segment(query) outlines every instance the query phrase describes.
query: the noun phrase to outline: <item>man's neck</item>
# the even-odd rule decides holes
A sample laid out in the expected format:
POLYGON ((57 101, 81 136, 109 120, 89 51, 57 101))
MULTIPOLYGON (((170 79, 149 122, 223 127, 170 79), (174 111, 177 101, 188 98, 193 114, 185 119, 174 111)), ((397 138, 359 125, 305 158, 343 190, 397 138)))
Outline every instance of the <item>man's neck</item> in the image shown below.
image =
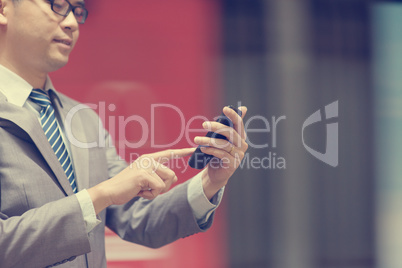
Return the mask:
POLYGON ((34 88, 44 89, 47 77, 47 73, 42 73, 36 72, 24 71, 23 68, 17 68, 11 64, 7 64, 7 62, 0 62, 2 65, 19 76, 27 82, 34 88))
POLYGON ((17 73, 20 76, 26 81, 34 87, 32 88, 44 89, 45 84, 46 82, 47 74, 43 74, 39 76, 31 75, 24 76, 24 75, 17 73))

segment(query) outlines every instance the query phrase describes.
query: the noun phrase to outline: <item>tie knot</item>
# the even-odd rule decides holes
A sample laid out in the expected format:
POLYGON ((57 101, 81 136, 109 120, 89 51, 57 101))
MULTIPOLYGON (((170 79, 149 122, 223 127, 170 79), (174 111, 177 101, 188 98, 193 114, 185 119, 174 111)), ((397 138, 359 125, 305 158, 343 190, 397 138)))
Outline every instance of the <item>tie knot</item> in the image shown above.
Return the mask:
POLYGON ((46 93, 43 90, 39 89, 33 89, 29 97, 33 102, 44 108, 48 106, 52 104, 51 103, 50 99, 46 93))

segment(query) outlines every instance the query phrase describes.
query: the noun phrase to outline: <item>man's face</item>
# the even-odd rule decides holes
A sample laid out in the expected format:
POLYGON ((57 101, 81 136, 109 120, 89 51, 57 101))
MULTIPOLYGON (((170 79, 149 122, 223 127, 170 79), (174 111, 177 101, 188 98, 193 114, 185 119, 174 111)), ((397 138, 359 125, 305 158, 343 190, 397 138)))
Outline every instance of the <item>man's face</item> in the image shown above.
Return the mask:
MULTIPOLYGON (((5 0, 7 4, 4 9, 5 15, 7 19, 6 32, 6 38, 7 42, 5 49, 2 53, 2 63, 18 72, 39 72, 46 73, 57 70, 65 65, 68 61, 69 55, 77 41, 79 35, 78 24, 72 11, 66 18, 52 11, 50 2, 46 0, 22 0, 14 4, 11 0, 5 0)), ((73 5, 83 1, 75 0, 69 1, 73 5)))

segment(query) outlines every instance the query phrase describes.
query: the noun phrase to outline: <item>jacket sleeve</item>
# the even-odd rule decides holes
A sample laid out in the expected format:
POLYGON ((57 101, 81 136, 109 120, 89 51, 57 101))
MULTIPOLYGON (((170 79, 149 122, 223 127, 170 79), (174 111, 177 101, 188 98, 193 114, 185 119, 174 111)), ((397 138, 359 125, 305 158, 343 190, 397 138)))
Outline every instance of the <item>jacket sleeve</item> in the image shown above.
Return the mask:
MULTIPOLYGON (((180 184, 152 200, 136 197, 124 205, 108 207, 106 211, 106 226, 108 227, 123 239, 127 241, 153 248, 157 248, 170 243, 180 238, 186 237, 196 233, 205 231, 211 227, 214 216, 214 213, 209 217, 207 222, 202 224, 202 227, 199 226, 189 203, 187 193, 189 181, 180 184)), ((105 139, 107 159, 108 163, 109 177, 113 177, 127 166, 127 163, 119 158, 114 147, 109 134, 106 132, 105 139)))
POLYGON ((2 268, 15 267, 45 267, 53 264, 57 262, 66 262, 75 259, 75 256, 81 255, 90 251, 90 246, 83 218, 79 204, 75 196, 70 196, 59 200, 48 203, 41 207, 29 210, 20 216, 9 217, 0 211, 0 265, 2 268))
POLYGON ((214 214, 209 219, 207 223, 201 228, 197 223, 187 199, 187 193, 188 181, 175 187, 166 193, 159 196, 153 200, 148 200, 141 198, 135 198, 126 204, 121 206, 112 206, 107 209, 106 221, 106 225, 123 239, 132 242, 153 248, 157 248, 170 243, 180 238, 184 238, 193 234, 206 231, 211 226, 214 214))

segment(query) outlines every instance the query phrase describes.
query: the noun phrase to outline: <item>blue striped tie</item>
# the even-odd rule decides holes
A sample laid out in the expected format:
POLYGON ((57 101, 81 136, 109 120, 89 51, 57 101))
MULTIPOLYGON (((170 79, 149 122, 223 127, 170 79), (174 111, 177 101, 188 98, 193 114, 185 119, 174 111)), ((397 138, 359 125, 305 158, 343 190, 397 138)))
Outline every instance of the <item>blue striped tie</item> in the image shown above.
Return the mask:
POLYGON ((77 192, 77 188, 75 178, 72 162, 69 156, 65 145, 62 139, 60 131, 54 112, 51 102, 47 94, 43 90, 39 89, 33 89, 30 95, 30 99, 41 107, 40 116, 40 121, 45 134, 48 139, 50 144, 56 155, 67 177, 75 194, 77 192))

